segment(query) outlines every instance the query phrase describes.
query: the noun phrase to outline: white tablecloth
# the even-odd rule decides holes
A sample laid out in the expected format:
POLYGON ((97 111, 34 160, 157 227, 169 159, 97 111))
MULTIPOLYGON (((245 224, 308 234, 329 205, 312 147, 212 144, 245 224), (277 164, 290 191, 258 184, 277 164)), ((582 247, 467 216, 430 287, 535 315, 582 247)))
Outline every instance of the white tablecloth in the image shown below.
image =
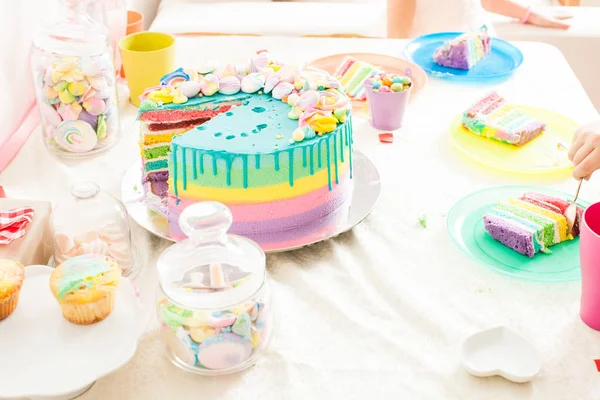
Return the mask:
MULTIPOLYGON (((376 132, 356 117, 356 147, 369 155, 379 169, 383 186, 382 195, 372 215, 352 231, 332 240, 293 252, 267 256, 276 304, 276 331, 269 353, 248 371, 228 377, 204 378, 182 372, 164 359, 155 332, 157 326, 155 318, 134 359, 122 369, 100 380, 82 399, 435 399, 600 399, 599 375, 592 360, 600 358, 600 334, 586 327, 578 317, 580 283, 546 284, 529 282, 501 275, 470 260, 454 245, 445 228, 445 214, 458 199, 473 191, 497 184, 537 184, 574 191, 574 180, 555 181, 499 174, 464 159, 451 146, 445 134, 450 121, 478 97, 494 87, 512 102, 555 110, 583 124, 598 116, 563 56, 554 47, 533 43, 516 43, 525 55, 525 62, 509 81, 491 86, 464 85, 432 79, 410 106, 405 125, 391 146, 378 143, 376 132), (460 345, 470 333, 504 324, 528 337, 540 350, 544 360, 540 375, 531 384, 515 384, 498 377, 482 379, 469 376, 460 365, 460 345), (416 221, 423 214, 428 215, 428 227, 424 230, 416 221)), ((36 132, 0 179, 10 196, 59 201, 68 196, 72 182, 91 179, 118 196, 123 173, 139 157, 133 106, 123 111, 124 137, 113 149, 96 157, 76 162, 52 157, 43 146, 40 132, 36 132)), ((178 58, 187 66, 206 58, 227 59, 250 55, 253 50, 266 48, 279 58, 300 61, 343 52, 375 52, 399 56, 405 42, 389 40, 210 37, 178 39, 178 58)), ((156 287, 155 260, 169 244, 132 223, 133 241, 143 254, 145 267, 137 279, 143 301, 153 316, 156 287)), ((582 197, 591 201, 600 200, 600 193, 593 181, 583 185, 582 197)))

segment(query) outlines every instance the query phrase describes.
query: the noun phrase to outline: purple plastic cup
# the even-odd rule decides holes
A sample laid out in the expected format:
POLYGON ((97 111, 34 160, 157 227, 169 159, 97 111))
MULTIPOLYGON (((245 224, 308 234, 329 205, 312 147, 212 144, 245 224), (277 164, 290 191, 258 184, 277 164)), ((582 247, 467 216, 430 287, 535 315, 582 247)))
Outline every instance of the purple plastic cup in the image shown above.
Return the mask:
POLYGON ((402 128, 403 119, 410 95, 412 89, 412 85, 406 90, 398 92, 382 92, 374 91, 371 83, 368 79, 364 84, 368 107, 370 116, 371 124, 375 129, 390 131, 396 130, 402 128))

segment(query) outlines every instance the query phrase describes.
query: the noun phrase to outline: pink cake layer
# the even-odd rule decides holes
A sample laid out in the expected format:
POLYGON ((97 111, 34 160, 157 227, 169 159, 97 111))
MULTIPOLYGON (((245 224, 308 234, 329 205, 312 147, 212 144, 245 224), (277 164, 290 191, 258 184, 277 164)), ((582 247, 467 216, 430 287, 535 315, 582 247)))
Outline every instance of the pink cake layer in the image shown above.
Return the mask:
POLYGON ((164 131, 169 131, 182 129, 186 131, 186 132, 208 121, 219 113, 210 112, 211 114, 214 113, 214 115, 208 115, 205 117, 196 118, 184 121, 175 122, 169 123, 151 123, 147 124, 148 131, 152 134, 159 134, 164 131))
POLYGON ((181 109, 148 111, 140 115, 140 120, 152 124, 169 124, 181 122, 185 122, 198 119, 209 119, 221 113, 228 111, 232 107, 232 103, 231 104, 223 105, 214 110, 189 110, 181 109))
MULTIPOLYGON (((349 177, 349 172, 340 177, 340 184, 334 186, 331 192, 327 185, 315 191, 290 199, 258 204, 227 204, 233 214, 233 224, 230 230, 231 233, 244 235, 269 232, 278 232, 293 229, 321 218, 333 212, 343 204, 352 194, 353 181, 349 177)), ((172 236, 179 238, 185 237, 179 228, 178 223, 179 216, 183 209, 199 200, 182 200, 169 195, 168 205, 169 224, 172 236)))
POLYGON ((471 118, 475 118, 478 114, 482 114, 486 115, 491 113, 499 107, 504 103, 504 100, 498 93, 494 92, 489 95, 474 105, 468 110, 467 115, 471 118))

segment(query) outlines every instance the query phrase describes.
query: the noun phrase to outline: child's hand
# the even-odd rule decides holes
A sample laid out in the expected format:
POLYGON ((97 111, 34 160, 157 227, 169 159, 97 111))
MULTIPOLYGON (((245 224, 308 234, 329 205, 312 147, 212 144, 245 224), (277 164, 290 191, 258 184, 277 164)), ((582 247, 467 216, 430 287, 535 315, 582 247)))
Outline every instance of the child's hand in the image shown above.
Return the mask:
POLYGON ((569 151, 569 158, 573 163, 574 167, 573 175, 575 179, 589 179, 595 170, 600 169, 600 122, 581 127, 575 134, 572 145, 569 151))
POLYGON ((570 28, 570 24, 563 21, 572 18, 570 15, 557 15, 553 17, 547 17, 541 14, 536 13, 532 12, 526 22, 528 24, 546 28, 561 29, 565 30, 570 28))

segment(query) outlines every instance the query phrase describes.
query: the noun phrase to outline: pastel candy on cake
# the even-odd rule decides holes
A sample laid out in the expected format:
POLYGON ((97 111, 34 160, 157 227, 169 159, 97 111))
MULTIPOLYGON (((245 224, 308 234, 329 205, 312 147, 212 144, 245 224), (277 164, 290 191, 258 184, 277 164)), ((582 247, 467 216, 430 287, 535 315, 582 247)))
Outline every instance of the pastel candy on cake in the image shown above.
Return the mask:
POLYGON ((467 70, 472 68, 490 53, 491 49, 491 42, 486 28, 484 25, 479 32, 467 32, 450 41, 446 41, 443 45, 436 50, 433 56, 433 60, 438 64, 446 67, 467 70))
POLYGON ((188 98, 188 99, 197 96, 200 91, 202 87, 202 83, 195 81, 184 81, 186 82, 182 82, 177 86, 181 93, 188 98))
POLYGON ((464 112, 462 118, 462 123, 465 128, 475 134, 502 142, 518 146, 521 146, 531 141, 543 133, 547 125, 534 119, 518 108, 514 106, 506 104, 505 100, 497 92, 492 92, 477 102, 464 112))
MULTIPOLYGON (((567 221, 562 208, 556 206, 555 204, 563 204, 563 200, 549 196, 530 193, 526 193, 521 198, 502 201, 491 208, 483 217, 484 226, 488 233, 496 240, 519 253, 531 258, 540 251, 550 253, 549 247, 556 245, 568 240, 572 240, 579 232, 573 236, 568 232, 567 221)), ((584 210, 578 209, 578 215, 584 210)))
POLYGON ((219 79, 219 93, 230 95, 234 94, 240 91, 241 87, 240 80, 235 76, 227 76, 219 79))

